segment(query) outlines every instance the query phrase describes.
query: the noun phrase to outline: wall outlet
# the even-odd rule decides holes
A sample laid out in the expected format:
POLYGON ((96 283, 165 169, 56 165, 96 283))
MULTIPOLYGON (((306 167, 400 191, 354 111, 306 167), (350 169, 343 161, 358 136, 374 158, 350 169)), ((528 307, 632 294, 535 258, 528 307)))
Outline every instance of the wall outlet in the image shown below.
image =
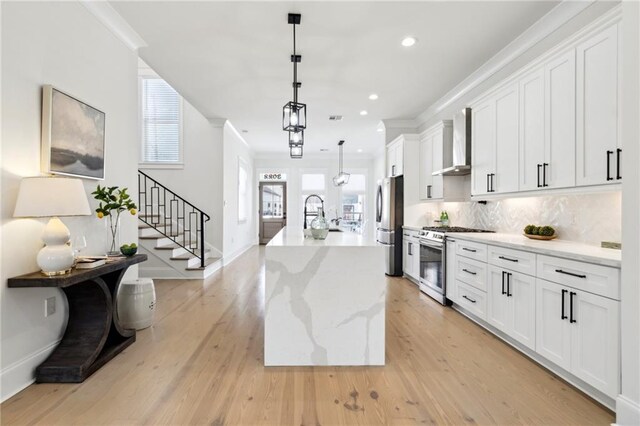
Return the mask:
POLYGON ((54 297, 50 297, 46 299, 45 300, 45 308, 44 312, 46 318, 54 314, 56 310, 56 298, 54 297))

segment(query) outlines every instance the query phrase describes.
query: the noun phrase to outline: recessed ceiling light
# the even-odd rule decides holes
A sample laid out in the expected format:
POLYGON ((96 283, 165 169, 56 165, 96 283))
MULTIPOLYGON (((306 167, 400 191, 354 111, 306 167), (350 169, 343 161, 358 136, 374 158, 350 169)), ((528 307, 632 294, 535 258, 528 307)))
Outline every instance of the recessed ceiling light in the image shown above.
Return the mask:
POLYGON ((365 110, 361 110, 363 111, 360 111, 360 114, 361 116, 365 116, 369 113, 365 110))
POLYGON ((363 150, 361 149, 357 149, 358 154, 359 153, 363 152, 363 150))
POLYGON ((377 130, 377 132, 382 132, 385 130, 381 127, 378 127, 377 130))
POLYGON ((401 43, 403 47, 409 47, 413 46, 416 42, 417 41, 416 38, 409 36, 403 39, 401 43))
POLYGON ((370 94, 369 97, 370 100, 376 100, 378 99, 378 95, 374 93, 372 94, 370 94))

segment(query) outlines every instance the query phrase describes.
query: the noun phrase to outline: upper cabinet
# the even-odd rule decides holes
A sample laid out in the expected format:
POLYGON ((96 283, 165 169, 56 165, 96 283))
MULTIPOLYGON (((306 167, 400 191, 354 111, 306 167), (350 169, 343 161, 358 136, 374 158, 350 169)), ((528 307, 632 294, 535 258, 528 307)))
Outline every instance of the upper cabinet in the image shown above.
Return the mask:
POLYGON ((495 193, 513 192, 518 190, 519 123, 518 117, 519 105, 519 92, 517 84, 512 84, 491 95, 472 110, 472 194, 477 195, 495 193))
POLYGON ((453 122, 449 120, 443 120, 420 134, 419 145, 419 198, 424 201, 462 201, 468 199, 469 193, 468 181, 462 176, 445 176, 432 173, 440 171, 452 163, 453 149, 453 122))
POLYGON ((620 65, 618 35, 618 25, 614 25, 578 45, 576 49, 577 65, 577 168, 576 184, 581 185, 596 185, 620 182, 622 175, 620 168, 621 140, 619 133, 619 117, 620 65))
POLYGON ((483 95, 472 106, 472 172, 471 195, 475 196, 566 188, 617 183, 622 179, 621 160, 622 146, 619 132, 620 110, 620 82, 619 25, 611 17, 608 25, 594 24, 597 30, 585 31, 524 68, 483 95))
POLYGON ((396 139, 387 146, 386 151, 387 177, 392 177, 396 176, 403 175, 404 153, 404 142, 401 138, 396 139))

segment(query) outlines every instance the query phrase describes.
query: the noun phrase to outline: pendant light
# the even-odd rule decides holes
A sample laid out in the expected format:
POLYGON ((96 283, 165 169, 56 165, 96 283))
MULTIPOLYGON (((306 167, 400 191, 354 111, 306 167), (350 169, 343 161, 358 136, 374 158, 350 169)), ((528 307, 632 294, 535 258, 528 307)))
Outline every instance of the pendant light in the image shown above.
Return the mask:
POLYGON ((343 171, 343 146, 346 141, 342 140, 338 142, 339 150, 339 173, 333 178, 333 182, 335 186, 343 186, 349 182, 350 174, 343 171))
POLYGON ((301 82, 297 82, 297 64, 301 62, 301 55, 296 54, 296 25, 299 25, 301 21, 301 14, 288 13, 288 23, 293 26, 293 53, 291 56, 291 61, 293 64, 293 100, 285 104, 283 108, 283 130, 297 132, 306 128, 306 106, 304 103, 298 102, 298 90, 301 86, 301 82))

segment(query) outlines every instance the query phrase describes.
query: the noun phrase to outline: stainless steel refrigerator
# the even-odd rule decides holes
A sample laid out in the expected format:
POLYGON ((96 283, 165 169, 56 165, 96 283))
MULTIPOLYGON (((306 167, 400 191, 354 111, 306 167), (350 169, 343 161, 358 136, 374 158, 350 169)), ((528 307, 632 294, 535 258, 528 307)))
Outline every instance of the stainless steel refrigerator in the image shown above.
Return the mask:
POLYGON ((385 271, 387 275, 394 276, 401 276, 403 272, 402 269, 402 237, 403 215, 403 176, 386 178, 378 182, 376 201, 376 236, 377 242, 385 247, 385 271))

